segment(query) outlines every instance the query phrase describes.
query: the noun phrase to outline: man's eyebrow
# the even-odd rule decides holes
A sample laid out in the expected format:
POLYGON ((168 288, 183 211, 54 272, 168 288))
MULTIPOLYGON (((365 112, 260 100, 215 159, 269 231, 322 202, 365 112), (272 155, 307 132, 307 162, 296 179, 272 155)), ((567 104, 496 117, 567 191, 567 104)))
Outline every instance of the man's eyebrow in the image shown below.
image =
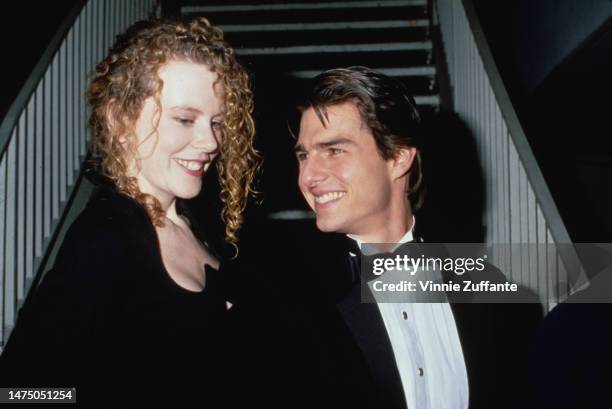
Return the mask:
POLYGON ((353 144, 355 143, 351 140, 347 138, 342 137, 338 137, 327 141, 317 143, 315 146, 318 148, 324 148, 322 149, 328 148, 332 146, 349 144, 353 144))
MULTIPOLYGON (((325 149, 334 146, 346 144, 355 144, 352 140, 343 137, 339 137, 327 141, 315 143, 315 149, 325 149)), ((304 152, 306 151, 305 147, 301 144, 297 144, 294 148, 295 152, 304 152)))

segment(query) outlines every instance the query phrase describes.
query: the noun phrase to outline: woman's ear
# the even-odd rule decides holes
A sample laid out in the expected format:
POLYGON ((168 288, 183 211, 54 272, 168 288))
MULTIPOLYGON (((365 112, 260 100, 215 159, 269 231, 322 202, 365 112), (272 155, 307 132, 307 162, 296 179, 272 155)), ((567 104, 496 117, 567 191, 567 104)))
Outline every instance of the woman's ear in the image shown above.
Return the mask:
POLYGON ((416 147, 401 146, 403 147, 398 148, 394 155, 393 162, 393 173, 394 178, 400 178, 406 175, 410 170, 415 159, 417 151, 416 147))

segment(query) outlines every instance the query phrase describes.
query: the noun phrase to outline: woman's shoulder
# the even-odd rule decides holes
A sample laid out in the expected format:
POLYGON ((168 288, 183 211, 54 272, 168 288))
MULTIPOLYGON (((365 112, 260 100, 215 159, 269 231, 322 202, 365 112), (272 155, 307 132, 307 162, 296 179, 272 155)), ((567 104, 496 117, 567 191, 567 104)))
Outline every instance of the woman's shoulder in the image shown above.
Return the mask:
POLYGON ((83 228, 96 227, 101 228, 106 231, 114 231, 125 232, 126 229, 141 228, 145 228, 150 224, 149 219, 144 208, 133 199, 117 190, 112 181, 98 172, 96 167, 86 170, 85 177, 95 187, 84 209, 74 222, 74 226, 83 228))
POLYGON ((97 186, 91 196, 82 214, 84 219, 92 222, 116 224, 117 223, 128 223, 128 226, 137 222, 142 223, 149 220, 145 210, 142 206, 133 199, 126 195, 106 186, 97 186))
POLYGON ((56 264, 78 264, 80 260, 90 266, 97 262, 103 265, 122 262, 141 248, 149 248, 155 245, 154 229, 144 209, 129 197, 105 188, 96 188, 85 208, 74 221, 68 229, 58 254, 56 264))

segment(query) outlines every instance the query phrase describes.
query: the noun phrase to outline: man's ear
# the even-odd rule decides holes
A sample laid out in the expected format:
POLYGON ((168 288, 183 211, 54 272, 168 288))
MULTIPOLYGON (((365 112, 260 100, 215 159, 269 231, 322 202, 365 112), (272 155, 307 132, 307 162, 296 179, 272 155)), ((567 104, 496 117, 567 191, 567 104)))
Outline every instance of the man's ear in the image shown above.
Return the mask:
POLYGON ((415 159, 418 150, 414 147, 409 147, 405 146, 397 149, 394 155, 393 162, 393 175, 394 179, 400 178, 406 175, 410 170, 415 159))

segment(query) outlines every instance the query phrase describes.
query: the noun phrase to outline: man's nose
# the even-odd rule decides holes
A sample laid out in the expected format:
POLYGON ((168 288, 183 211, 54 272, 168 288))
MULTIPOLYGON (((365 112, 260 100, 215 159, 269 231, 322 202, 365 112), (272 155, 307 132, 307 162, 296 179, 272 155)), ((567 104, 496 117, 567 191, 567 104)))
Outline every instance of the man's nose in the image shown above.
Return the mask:
POLYGON ((301 184, 307 187, 312 187, 324 180, 327 174, 325 165, 321 159, 314 155, 303 161, 300 167, 299 178, 300 184, 301 184))

